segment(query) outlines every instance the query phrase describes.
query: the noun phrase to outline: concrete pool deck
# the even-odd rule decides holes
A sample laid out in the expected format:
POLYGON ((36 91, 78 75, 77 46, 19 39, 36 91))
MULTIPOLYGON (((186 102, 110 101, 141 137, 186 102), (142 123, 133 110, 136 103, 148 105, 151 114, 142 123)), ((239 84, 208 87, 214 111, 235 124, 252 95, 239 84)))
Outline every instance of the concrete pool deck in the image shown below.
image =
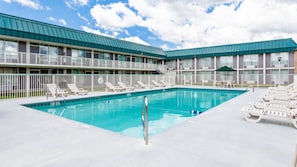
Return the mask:
MULTIPOLYGON (((297 137, 297 131, 288 119, 282 119, 274 117, 267 117, 256 124, 245 121, 240 110, 243 106, 247 105, 249 101, 258 100, 265 89, 255 89, 255 92, 250 91, 226 102, 198 116, 192 118, 165 131, 150 138, 148 147, 144 145, 144 140, 126 136, 59 117, 24 107, 18 104, 33 102, 50 101, 42 97, 24 99, 4 100, 0 100, 0 167, 45 167, 49 166, 78 167, 84 166, 89 167, 106 166, 143 167, 168 166, 172 167, 189 166, 198 167, 196 166, 209 167, 219 166, 228 167, 272 167, 293 166, 297 137)), ((89 95, 98 95, 90 93, 89 95)))

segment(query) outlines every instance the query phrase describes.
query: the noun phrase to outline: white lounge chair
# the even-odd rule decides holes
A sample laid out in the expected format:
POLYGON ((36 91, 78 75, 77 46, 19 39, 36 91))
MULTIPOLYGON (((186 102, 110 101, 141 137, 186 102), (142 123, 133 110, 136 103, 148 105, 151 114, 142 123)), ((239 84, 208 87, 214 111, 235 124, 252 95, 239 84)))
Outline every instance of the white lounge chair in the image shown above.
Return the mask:
POLYGON ((57 96, 67 97, 68 93, 68 92, 61 89, 55 84, 47 84, 47 89, 54 98, 59 97, 57 96))
POLYGON ((165 87, 171 86, 163 80, 160 80, 160 81, 164 88, 165 87))
POLYGON ((284 101, 293 100, 297 100, 297 90, 295 90, 290 92, 286 92, 270 93, 266 93, 263 97, 262 99, 267 102, 269 101, 276 100, 286 100, 284 101))
POLYGON ((141 88, 147 89, 152 88, 151 86, 147 85, 146 85, 142 82, 141 81, 137 81, 137 83, 140 87, 141 88))
POLYGON ((163 87, 163 85, 159 83, 154 80, 152 80, 153 85, 156 87, 163 87))
POLYGON ((67 86, 71 93, 74 93, 76 95, 84 95, 88 94, 88 90, 82 89, 84 88, 79 88, 74 84, 67 84, 67 86))
POLYGON ((125 90, 126 89, 116 86, 115 86, 109 82, 105 82, 107 92, 109 90, 110 90, 114 92, 121 91, 125 90))
POLYGON ((297 127, 297 109, 295 108, 293 109, 286 106, 280 105, 274 105, 270 104, 268 105, 264 105, 263 108, 257 108, 253 106, 246 106, 241 109, 241 110, 244 114, 244 117, 247 121, 256 123, 260 121, 265 115, 279 117, 289 118, 290 120, 293 124, 296 129, 297 127))
POLYGON ((122 88, 128 91, 134 90, 136 88, 132 87, 129 87, 125 84, 122 82, 118 82, 118 85, 122 88))
POLYGON ((271 92, 283 91, 288 92, 293 90, 296 89, 297 84, 293 82, 293 83, 290 84, 286 86, 282 86, 280 85, 276 87, 270 87, 267 89, 271 92))

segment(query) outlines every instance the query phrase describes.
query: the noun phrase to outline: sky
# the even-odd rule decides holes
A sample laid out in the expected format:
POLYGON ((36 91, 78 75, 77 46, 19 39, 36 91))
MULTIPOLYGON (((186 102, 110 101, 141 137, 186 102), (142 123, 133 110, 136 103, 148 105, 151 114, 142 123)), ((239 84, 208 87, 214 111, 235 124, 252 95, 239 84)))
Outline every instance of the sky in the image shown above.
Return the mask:
POLYGON ((292 38, 296 43, 297 39, 297 0, 120 0, 15 0, 0 0, 0 12, 57 25, 84 31, 110 37, 156 47, 160 47, 165 50, 183 49, 250 42, 287 38, 292 38))

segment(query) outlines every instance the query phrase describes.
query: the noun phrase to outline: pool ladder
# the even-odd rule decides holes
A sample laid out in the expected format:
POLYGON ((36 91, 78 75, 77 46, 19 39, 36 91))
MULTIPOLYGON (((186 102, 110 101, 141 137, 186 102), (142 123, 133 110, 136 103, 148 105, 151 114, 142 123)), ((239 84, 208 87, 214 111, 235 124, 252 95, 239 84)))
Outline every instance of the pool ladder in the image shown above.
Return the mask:
POLYGON ((148 100, 147 96, 144 96, 144 106, 142 110, 142 118, 141 116, 142 120, 143 128, 143 132, 145 143, 145 145, 148 145, 148 100))

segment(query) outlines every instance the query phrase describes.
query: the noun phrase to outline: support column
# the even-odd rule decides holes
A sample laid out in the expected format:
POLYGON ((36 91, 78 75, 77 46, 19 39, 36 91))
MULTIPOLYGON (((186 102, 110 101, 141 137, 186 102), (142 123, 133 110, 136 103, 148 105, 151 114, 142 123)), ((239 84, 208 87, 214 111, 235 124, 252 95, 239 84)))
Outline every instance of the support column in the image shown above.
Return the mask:
POLYGON ((176 62, 177 64, 176 63, 177 67, 177 78, 178 76, 177 80, 179 84, 181 80, 180 69, 180 62, 178 58, 176 62))
POLYGON ((240 77, 239 72, 240 72, 239 69, 239 64, 240 66, 239 59, 239 55, 237 55, 237 60, 236 58, 237 62, 237 70, 236 68, 237 72, 237 84, 239 84, 240 77))
POLYGON ((27 41, 26 44, 26 64, 31 64, 30 61, 30 42, 27 41))
POLYGON ((197 83, 197 59, 195 56, 194 61, 194 82, 197 83))
MULTIPOLYGON (((263 83, 265 86, 266 82, 266 55, 267 54, 263 53, 263 83)), ((259 75, 258 73, 258 77, 259 79, 259 75)))
POLYGON ((26 97, 28 98, 30 95, 30 68, 26 68, 26 97))
POLYGON ((215 55, 214 60, 214 84, 213 82, 214 86, 216 86, 217 80, 216 73, 215 69, 217 68, 216 60, 217 58, 215 55))
POLYGON ((94 92, 94 69, 92 69, 91 74, 91 91, 94 92))

